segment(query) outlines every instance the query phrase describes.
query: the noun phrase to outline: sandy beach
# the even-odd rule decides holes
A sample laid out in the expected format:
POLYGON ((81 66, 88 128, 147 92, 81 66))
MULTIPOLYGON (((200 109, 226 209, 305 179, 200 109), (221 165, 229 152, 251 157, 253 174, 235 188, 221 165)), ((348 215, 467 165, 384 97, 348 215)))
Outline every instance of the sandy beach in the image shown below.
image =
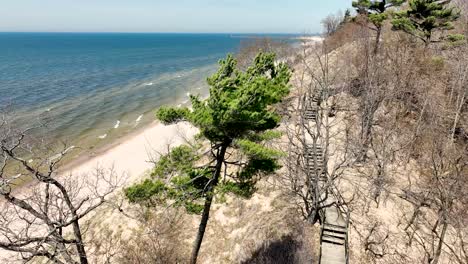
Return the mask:
POLYGON ((106 169, 112 167, 115 173, 121 175, 125 175, 127 179, 127 183, 136 181, 147 171, 152 168, 153 165, 151 161, 158 158, 161 153, 167 153, 168 149, 182 144, 193 137, 197 133, 197 129, 184 122, 177 124, 167 126, 155 121, 147 127, 133 134, 126 136, 95 156, 84 160, 78 159, 77 161, 73 161, 62 170, 61 175, 77 175, 80 177, 86 177, 92 171, 98 167, 106 169))
POLYGON ((308 37, 298 37, 297 39, 302 41, 313 42, 321 42, 323 41, 323 37, 319 36, 310 36, 308 37))

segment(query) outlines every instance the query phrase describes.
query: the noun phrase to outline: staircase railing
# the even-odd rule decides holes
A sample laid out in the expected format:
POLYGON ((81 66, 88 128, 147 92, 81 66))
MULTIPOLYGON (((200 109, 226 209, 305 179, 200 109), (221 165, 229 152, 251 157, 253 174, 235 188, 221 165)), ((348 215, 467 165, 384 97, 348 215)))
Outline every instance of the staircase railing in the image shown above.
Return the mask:
POLYGON ((346 227, 345 244, 345 258, 346 264, 349 264, 349 235, 350 213, 348 209, 346 219, 346 227))

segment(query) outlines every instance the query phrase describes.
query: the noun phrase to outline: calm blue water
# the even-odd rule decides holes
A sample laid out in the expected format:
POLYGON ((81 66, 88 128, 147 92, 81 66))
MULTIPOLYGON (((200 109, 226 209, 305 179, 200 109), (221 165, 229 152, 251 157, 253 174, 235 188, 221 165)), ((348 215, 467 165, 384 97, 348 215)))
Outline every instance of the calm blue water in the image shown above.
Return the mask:
POLYGON ((125 130, 131 130, 153 119, 152 111, 160 105, 170 103, 187 104, 187 93, 207 93, 205 78, 216 71, 218 60, 231 52, 236 52, 242 38, 225 35, 203 34, 103 34, 49 33, 0 33, 0 105, 12 105, 15 121, 20 125, 30 124, 39 120, 48 120, 46 131, 51 139, 73 141, 85 139, 102 140, 125 130))

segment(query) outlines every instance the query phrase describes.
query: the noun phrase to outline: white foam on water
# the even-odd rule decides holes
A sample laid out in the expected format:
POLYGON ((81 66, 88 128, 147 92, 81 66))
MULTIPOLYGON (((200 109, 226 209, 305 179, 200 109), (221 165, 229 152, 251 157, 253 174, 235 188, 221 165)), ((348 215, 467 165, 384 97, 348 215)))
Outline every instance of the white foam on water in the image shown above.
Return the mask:
POLYGON ((190 98, 191 93, 189 92, 186 94, 188 98, 189 96, 190 98))
POLYGON ((181 78, 182 76, 183 75, 178 75, 177 78, 181 78))
POLYGON ((143 117, 143 115, 140 115, 136 120, 137 123, 140 122, 143 117))
POLYGON ((71 150, 72 150, 76 147, 74 146, 72 146, 66 149, 61 153, 55 155, 49 158, 49 161, 53 161, 58 159, 62 157, 64 155, 71 150))
POLYGON ((122 121, 118 120, 115 125, 114 128, 115 129, 119 128, 121 122, 122 121))
POLYGON ((107 136, 107 134, 105 134, 97 137, 100 139, 105 139, 107 136))
POLYGON ((146 83, 145 86, 151 86, 155 83, 151 82, 150 83, 146 83))

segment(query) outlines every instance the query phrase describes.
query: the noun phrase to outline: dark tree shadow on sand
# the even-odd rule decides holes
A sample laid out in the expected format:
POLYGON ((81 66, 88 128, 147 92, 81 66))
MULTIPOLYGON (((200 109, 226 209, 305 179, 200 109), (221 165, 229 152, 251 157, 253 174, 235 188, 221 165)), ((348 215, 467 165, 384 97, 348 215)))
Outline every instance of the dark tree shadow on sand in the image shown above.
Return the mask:
POLYGON ((284 236, 282 239, 268 243, 256 250, 248 260, 241 262, 243 264, 293 264, 312 263, 312 259, 311 257, 304 248, 303 243, 292 236, 284 236))

